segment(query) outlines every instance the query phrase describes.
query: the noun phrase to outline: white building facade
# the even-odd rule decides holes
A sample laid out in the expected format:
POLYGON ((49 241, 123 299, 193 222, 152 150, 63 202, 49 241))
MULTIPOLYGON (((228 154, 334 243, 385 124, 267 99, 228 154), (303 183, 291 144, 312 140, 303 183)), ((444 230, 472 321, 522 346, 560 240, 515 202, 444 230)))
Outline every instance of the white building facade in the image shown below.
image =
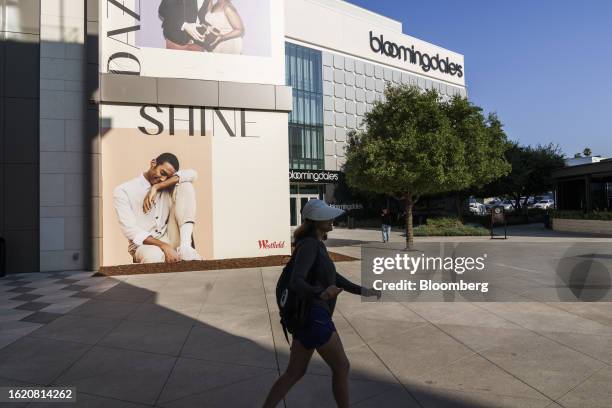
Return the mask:
POLYGON ((197 226, 194 233, 198 249, 206 259, 216 259, 287 254, 290 250, 290 227, 299 223, 301 206, 311 197, 333 199, 333 185, 339 181, 344 163, 347 132, 363 129, 363 116, 382 98, 386 84, 405 84, 439 91, 442 96, 466 95, 464 56, 404 34, 401 23, 340 0, 233 0, 244 24, 241 38, 230 43, 224 52, 206 48, 211 44, 180 44, 181 28, 172 32, 173 7, 198 11, 189 22, 212 22, 199 8, 207 2, 195 0, 116 1, 110 0, 24 0, 0 2, 0 116, 5 124, 0 130, 5 154, 0 154, 0 234, 7 248, 6 269, 7 273, 86 269, 130 263, 126 238, 121 234, 111 195, 116 186, 142 173, 157 153, 175 152, 183 167, 197 170, 197 226), (20 69, 15 61, 33 61, 20 69))
POLYGON ((325 172, 341 172, 345 161, 345 151, 348 132, 364 129, 363 118, 376 101, 384 100, 384 90, 387 85, 410 85, 425 89, 435 89, 445 98, 455 95, 466 96, 464 60, 462 55, 403 34, 401 22, 380 15, 340 0, 285 0, 285 27, 287 84, 293 88, 293 111, 290 117, 290 166, 297 176, 292 177, 290 207, 292 228, 301 222, 299 210, 308 199, 318 197, 334 201, 333 185, 338 179, 313 183, 299 173, 299 169, 325 170, 325 172), (298 72, 299 66, 305 62, 312 65, 316 73, 310 75, 298 72), (306 130, 294 132, 300 123, 309 123, 306 130), (309 107, 317 114, 304 115, 305 106, 309 107), (308 97, 308 91, 317 95, 308 97))

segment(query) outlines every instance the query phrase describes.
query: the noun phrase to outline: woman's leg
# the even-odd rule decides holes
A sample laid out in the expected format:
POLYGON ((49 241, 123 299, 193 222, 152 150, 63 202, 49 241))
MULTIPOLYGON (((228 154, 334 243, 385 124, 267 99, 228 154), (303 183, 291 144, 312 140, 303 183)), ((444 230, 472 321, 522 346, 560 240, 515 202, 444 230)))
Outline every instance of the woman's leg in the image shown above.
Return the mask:
POLYGON ((314 350, 307 350, 298 340, 293 339, 290 353, 289 362, 285 372, 279 377, 272 387, 263 406, 265 408, 274 408, 285 396, 293 385, 299 381, 302 378, 306 371, 314 350))
POLYGON ((339 408, 349 408, 348 377, 350 364, 345 352, 340 338, 335 331, 328 342, 316 350, 332 370, 332 386, 334 397, 339 408))

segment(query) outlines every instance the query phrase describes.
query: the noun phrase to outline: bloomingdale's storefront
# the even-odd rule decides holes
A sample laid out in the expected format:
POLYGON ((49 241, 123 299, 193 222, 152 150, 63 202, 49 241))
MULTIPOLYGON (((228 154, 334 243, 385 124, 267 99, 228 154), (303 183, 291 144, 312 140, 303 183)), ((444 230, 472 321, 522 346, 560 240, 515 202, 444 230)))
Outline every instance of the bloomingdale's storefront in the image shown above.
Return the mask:
POLYGON ((334 196, 335 186, 342 178, 340 173, 345 162, 345 151, 348 132, 363 129, 363 117, 372 107, 374 102, 382 99, 386 84, 406 84, 439 91, 443 97, 466 93, 465 85, 463 56, 403 34, 401 23, 342 1, 332 0, 293 0, 285 2, 285 59, 286 85, 292 87, 293 109, 289 116, 290 214, 290 223, 293 228, 300 223, 300 209, 309 199, 319 197, 344 208, 360 207, 360 203, 341 202, 334 196), (316 26, 310 23, 317 20, 316 26))

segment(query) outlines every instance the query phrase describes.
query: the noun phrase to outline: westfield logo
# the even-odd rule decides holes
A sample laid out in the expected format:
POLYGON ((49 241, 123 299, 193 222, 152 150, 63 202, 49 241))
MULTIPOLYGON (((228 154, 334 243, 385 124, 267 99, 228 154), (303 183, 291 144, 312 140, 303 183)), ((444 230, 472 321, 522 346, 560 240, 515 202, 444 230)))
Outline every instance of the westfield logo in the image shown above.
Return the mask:
POLYGON ((258 241, 259 249, 280 249, 285 247, 285 241, 275 241, 271 242, 267 240, 260 240, 258 241))

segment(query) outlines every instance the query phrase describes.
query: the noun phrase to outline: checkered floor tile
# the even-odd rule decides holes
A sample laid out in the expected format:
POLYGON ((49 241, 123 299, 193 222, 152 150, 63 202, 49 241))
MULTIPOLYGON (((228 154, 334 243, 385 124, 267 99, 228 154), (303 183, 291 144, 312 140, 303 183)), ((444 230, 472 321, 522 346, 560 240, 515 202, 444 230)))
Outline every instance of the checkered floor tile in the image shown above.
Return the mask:
POLYGON ((9 275, 0 279, 0 348, 12 341, 43 325, 51 322, 119 283, 119 281, 103 277, 93 277, 94 272, 60 272, 58 273, 37 273, 9 275))

